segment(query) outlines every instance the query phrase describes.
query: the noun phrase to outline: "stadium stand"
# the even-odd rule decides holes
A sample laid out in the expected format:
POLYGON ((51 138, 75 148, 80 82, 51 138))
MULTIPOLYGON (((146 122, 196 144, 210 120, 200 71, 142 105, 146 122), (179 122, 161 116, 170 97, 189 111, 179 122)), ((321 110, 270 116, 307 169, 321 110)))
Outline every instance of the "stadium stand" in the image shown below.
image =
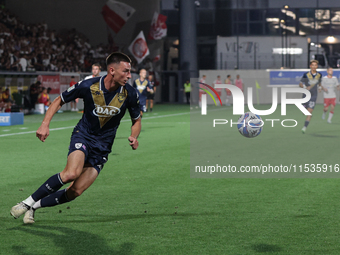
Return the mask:
POLYGON ((92 63, 98 62, 105 66, 105 56, 112 51, 117 50, 114 45, 99 45, 95 47, 91 45, 86 37, 74 29, 58 33, 54 30, 49 29, 47 24, 43 22, 38 24, 26 24, 6 9, 0 9, 0 70, 5 71, 39 71, 72 72, 90 72, 92 63))

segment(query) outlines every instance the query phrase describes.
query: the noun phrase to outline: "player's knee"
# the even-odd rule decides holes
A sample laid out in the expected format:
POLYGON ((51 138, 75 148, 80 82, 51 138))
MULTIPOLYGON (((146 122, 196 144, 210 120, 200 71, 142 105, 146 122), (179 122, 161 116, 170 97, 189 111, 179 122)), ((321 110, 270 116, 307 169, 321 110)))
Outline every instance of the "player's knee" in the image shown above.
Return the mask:
POLYGON ((78 197, 83 193, 83 191, 75 188, 71 186, 68 190, 67 193, 68 196, 70 200, 73 200, 78 197))
POLYGON ((75 172, 67 171, 64 170, 64 171, 60 173, 60 177, 61 177, 63 183, 68 183, 73 181, 79 177, 79 174, 75 172))

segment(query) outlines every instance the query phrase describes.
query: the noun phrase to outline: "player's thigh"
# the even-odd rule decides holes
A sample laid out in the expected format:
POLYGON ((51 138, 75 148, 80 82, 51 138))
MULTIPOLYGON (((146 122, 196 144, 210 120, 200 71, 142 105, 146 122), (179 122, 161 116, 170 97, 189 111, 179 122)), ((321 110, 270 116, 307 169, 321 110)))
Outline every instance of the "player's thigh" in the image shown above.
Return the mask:
POLYGON ((96 179, 98 175, 98 171, 93 167, 85 167, 84 166, 83 171, 79 177, 70 185, 67 192, 70 199, 73 199, 78 196, 82 194, 85 190, 91 186, 96 179))
POLYGON ((85 159, 85 155, 83 151, 79 150, 74 150, 76 151, 71 152, 68 157, 66 166, 62 172, 61 171, 60 176, 63 182, 68 182, 69 180, 73 180, 77 178, 82 173, 84 165, 85 159))

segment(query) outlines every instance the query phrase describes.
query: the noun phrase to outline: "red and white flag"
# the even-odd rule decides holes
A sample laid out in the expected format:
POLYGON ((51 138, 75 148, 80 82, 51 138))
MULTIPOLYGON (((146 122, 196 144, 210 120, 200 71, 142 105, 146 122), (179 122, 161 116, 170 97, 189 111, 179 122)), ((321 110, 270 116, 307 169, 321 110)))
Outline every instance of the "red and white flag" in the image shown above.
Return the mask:
POLYGON ((166 22, 167 16, 160 14, 159 14, 156 12, 155 11, 152 21, 150 31, 148 37, 149 39, 154 40, 158 40, 166 36, 167 34, 167 27, 166 22))
POLYGON ((150 52, 149 51, 144 35, 143 31, 141 31, 138 35, 133 41, 128 48, 129 50, 137 61, 138 63, 138 64, 142 62, 145 57, 149 55, 150 52))
POLYGON ((161 56, 159 53, 158 55, 157 55, 153 58, 153 62, 156 62, 160 60, 161 56))
POLYGON ((135 11, 135 9, 128 5, 124 3, 113 0, 108 0, 102 9, 102 14, 105 21, 112 30, 116 33, 118 33, 123 26, 124 26, 128 19, 132 16, 135 11))

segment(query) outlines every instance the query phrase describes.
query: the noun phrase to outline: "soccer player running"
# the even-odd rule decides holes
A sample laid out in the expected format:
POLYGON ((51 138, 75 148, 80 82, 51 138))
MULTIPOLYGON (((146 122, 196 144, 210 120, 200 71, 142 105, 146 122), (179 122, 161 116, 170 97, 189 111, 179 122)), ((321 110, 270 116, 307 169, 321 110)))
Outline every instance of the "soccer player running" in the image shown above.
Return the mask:
POLYGON ((87 76, 86 75, 85 80, 87 79, 96 78, 94 77, 99 77, 100 71, 101 71, 101 67, 99 63, 96 63, 92 65, 92 75, 87 76))
POLYGON ((150 75, 148 77, 150 87, 147 87, 147 92, 146 107, 146 111, 148 111, 148 107, 150 104, 150 112, 154 111, 153 110, 153 106, 154 98, 156 90, 156 87, 154 82, 153 77, 154 76, 150 75))
MULTIPOLYGON (((312 113, 316 103, 318 92, 318 85, 322 90, 323 88, 321 84, 322 74, 318 72, 317 71, 318 65, 318 61, 316 60, 311 60, 310 65, 310 71, 303 74, 303 75, 299 84, 300 88, 305 88, 310 91, 311 95, 311 99, 307 102, 304 105, 307 110, 311 113, 312 113)), ((309 125, 311 119, 311 115, 307 115, 305 123, 302 129, 302 133, 305 133, 308 125, 309 125)), ((306 97, 305 93, 302 98, 306 97)))
POLYGON ((81 81, 63 93, 53 101, 46 114, 41 125, 35 134, 43 143, 49 135, 49 125, 54 114, 60 109, 62 105, 77 98, 83 98, 84 102, 84 114, 74 129, 71 138, 66 166, 63 171, 52 176, 29 197, 13 207, 10 212, 13 217, 17 218, 23 214, 25 215, 23 220, 25 224, 34 223, 34 211, 43 207, 49 207, 72 201, 83 193, 86 189, 92 185, 108 159, 108 155, 111 151, 117 129, 123 116, 127 108, 132 119, 131 134, 128 138, 129 143, 133 150, 138 149, 138 143, 137 138, 140 134, 141 126, 138 97, 135 89, 126 83, 131 77, 131 59, 126 55, 119 52, 115 52, 108 56, 106 60, 107 68, 107 75, 87 80, 81 81), (69 187, 65 189, 59 190, 65 183, 72 183, 69 187))
POLYGON ((138 92, 139 93, 140 109, 140 115, 143 116, 143 112, 146 112, 146 106, 147 92, 147 88, 150 88, 150 84, 148 80, 146 78, 146 71, 145 69, 141 69, 139 73, 139 75, 140 77, 134 81, 133 86, 138 92))
POLYGON ((323 96, 324 94, 324 111, 323 109, 322 119, 326 119, 325 118, 330 105, 331 106, 330 113, 329 113, 327 122, 330 123, 334 113, 334 109, 336 104, 336 97, 335 88, 336 86, 339 91, 340 87, 338 80, 334 75, 333 77, 333 70, 330 66, 328 69, 327 67, 327 76, 322 78, 322 85, 324 89, 323 96))

